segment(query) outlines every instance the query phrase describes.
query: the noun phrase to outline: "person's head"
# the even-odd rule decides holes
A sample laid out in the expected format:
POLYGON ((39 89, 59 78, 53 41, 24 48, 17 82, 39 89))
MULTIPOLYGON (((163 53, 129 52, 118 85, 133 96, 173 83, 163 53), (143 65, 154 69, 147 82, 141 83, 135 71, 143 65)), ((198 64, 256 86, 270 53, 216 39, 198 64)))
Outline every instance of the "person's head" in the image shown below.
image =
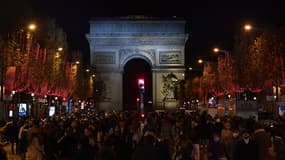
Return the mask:
POLYGON ((115 133, 114 131, 115 135, 120 135, 121 131, 121 129, 119 125, 116 125, 114 129, 115 133))
POLYGON ((240 133, 238 129, 233 129, 232 132, 232 137, 234 138, 238 138, 240 133))
POLYGON ((194 118, 191 122, 191 126, 194 127, 196 127, 198 125, 198 121, 195 119, 194 118))
POLYGON ((215 142, 219 142, 220 140, 220 134, 218 132, 214 132, 213 135, 213 141, 215 142))
POLYGON ((216 118, 216 123, 220 123, 221 121, 221 119, 220 118, 216 118))
POLYGON ((84 135, 88 137, 92 135, 92 129, 89 127, 85 127, 84 130, 84 135))
POLYGON ((260 122, 258 122, 254 124, 254 128, 255 130, 260 129, 264 129, 264 125, 260 122))
POLYGON ((143 143, 146 144, 153 144, 155 142, 156 138, 156 133, 155 132, 151 130, 147 130, 147 132, 146 130, 143 136, 143 143))
POLYGON ((231 124, 229 122, 225 122, 224 127, 224 128, 229 130, 231 128, 231 124))
POLYGON ((250 131, 248 130, 244 130, 242 133, 242 138, 245 139, 249 139, 250 137, 250 131))
POLYGON ((73 131, 76 131, 78 126, 78 122, 75 120, 73 120, 70 125, 73 131))
POLYGON ((153 144, 155 141, 155 137, 154 137, 151 135, 145 135, 147 136, 143 136, 143 144, 153 144))

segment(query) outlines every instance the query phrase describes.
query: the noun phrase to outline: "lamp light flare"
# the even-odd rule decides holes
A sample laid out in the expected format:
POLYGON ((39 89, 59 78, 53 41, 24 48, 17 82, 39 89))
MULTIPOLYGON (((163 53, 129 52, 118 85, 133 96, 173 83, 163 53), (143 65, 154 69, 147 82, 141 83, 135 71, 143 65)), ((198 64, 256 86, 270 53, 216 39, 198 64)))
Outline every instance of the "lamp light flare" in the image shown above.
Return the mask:
POLYGON ((199 64, 203 63, 203 61, 204 60, 200 59, 198 61, 199 64))
POLYGON ((36 25, 34 24, 30 24, 28 27, 29 30, 35 30, 36 29, 36 25))
POLYGON ((58 51, 63 51, 63 49, 64 48, 60 47, 59 46, 58 51))
POLYGON ((213 51, 215 52, 219 52, 219 49, 218 48, 214 48, 213 51))
POLYGON ((247 32, 248 31, 252 29, 252 26, 248 24, 244 26, 244 28, 247 32))

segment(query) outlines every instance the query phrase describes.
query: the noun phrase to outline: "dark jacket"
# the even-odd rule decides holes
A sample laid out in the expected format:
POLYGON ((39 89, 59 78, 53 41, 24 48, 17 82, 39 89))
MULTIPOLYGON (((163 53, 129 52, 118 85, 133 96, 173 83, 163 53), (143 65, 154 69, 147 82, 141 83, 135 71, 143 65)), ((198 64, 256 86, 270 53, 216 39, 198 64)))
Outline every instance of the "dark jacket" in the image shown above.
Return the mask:
POLYGON ((157 145, 155 141, 154 137, 150 136, 144 136, 143 139, 144 142, 139 144, 133 154, 132 159, 133 160, 153 160, 166 159, 166 160, 170 157, 166 157, 168 156, 168 153, 166 152, 162 153, 164 150, 163 144, 161 144, 157 145))
POLYGON ((236 147, 236 149, 235 156, 236 160, 257 160, 258 158, 257 147, 255 141, 254 142, 251 138, 249 141, 250 142, 246 144, 244 140, 243 139, 239 141, 236 147))

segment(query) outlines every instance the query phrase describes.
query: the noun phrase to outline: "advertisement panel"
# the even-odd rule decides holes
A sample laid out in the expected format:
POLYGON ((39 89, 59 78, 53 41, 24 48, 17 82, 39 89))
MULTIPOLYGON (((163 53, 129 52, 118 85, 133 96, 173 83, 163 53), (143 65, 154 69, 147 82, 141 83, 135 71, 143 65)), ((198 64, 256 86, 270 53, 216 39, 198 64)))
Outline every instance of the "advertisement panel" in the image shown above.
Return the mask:
POLYGON ((27 104, 25 103, 19 103, 18 105, 19 113, 18 111, 19 116, 26 116, 27 112, 27 104))
POLYGON ((55 113, 55 106, 50 106, 49 109, 49 116, 53 116, 55 113))

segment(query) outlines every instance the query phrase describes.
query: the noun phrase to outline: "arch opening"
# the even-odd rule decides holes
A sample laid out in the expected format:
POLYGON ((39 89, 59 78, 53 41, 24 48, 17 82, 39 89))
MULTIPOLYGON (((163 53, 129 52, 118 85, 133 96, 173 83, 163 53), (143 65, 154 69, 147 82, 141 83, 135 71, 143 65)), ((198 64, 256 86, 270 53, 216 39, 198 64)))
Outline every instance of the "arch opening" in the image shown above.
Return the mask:
POLYGON ((139 108, 139 103, 137 100, 138 97, 140 100, 140 95, 138 85, 138 79, 143 78, 144 80, 145 89, 144 94, 144 107, 145 111, 152 110, 152 74, 151 67, 147 61, 143 59, 139 58, 134 58, 130 60, 124 65, 123 80, 123 110, 138 110, 139 108))

